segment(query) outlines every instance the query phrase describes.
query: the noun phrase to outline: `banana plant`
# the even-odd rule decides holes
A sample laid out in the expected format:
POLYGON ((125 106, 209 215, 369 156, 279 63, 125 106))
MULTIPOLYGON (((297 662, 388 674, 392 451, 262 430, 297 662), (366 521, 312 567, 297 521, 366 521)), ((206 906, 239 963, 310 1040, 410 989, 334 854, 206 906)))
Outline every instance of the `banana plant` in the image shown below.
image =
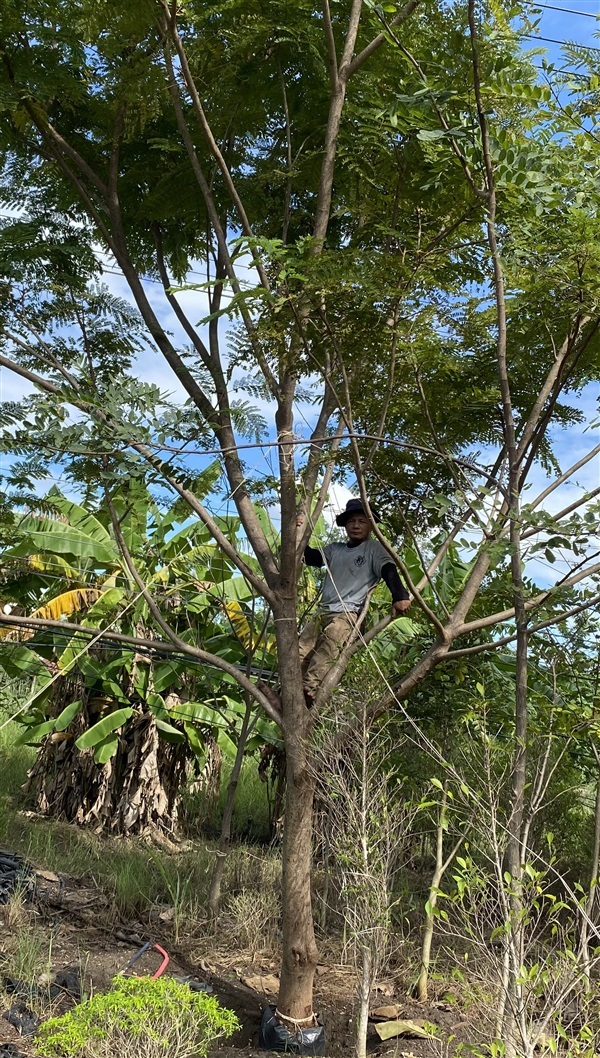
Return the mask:
MULTIPOLYGON (((91 630, 109 629, 152 642, 152 614, 117 543, 107 507, 86 509, 54 488, 45 499, 53 513, 27 513, 17 520, 17 539, 3 550, 4 583, 0 590, 0 603, 57 623, 53 629, 22 634, 18 643, 11 631, 0 638, 0 664, 9 672, 32 676, 31 702, 18 718, 23 730, 17 741, 41 747, 29 781, 39 809, 71 819, 130 833, 158 825, 171 829, 175 825, 179 792, 190 760, 200 768, 212 743, 234 761, 245 710, 236 682, 222 671, 195 666, 192 659, 108 643, 90 645, 80 632, 68 631, 73 622, 91 630)), ((178 505, 162 511, 144 483, 134 480, 114 493, 111 502, 133 563, 163 613, 182 639, 199 643, 234 664, 258 666, 262 671, 275 665, 273 641, 266 614, 257 611, 250 590, 197 520, 182 521, 178 505)), ((267 721, 254 724, 252 747, 262 738, 277 738, 267 721)), ((234 538, 240 527, 236 519, 221 519, 222 529, 234 538)), ((213 486, 219 466, 211 466, 203 473, 207 491, 213 486)))

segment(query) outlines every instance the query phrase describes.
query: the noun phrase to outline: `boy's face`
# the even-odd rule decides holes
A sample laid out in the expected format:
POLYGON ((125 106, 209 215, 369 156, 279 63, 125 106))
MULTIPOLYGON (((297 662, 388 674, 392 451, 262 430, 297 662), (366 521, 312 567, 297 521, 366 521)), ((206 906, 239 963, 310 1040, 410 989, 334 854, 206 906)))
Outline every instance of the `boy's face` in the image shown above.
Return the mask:
POLYGON ((371 523, 364 513, 355 513, 350 516, 345 524, 345 528, 349 541, 353 543, 361 542, 365 540, 370 536, 371 528, 371 523))

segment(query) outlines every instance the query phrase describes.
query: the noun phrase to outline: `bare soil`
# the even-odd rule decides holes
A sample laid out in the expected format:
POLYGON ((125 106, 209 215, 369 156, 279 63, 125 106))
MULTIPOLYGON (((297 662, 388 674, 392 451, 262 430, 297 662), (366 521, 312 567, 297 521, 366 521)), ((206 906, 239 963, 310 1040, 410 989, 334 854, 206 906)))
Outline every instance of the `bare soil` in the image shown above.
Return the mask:
MULTIPOLYGON (((213 1053, 215 1058, 261 1058, 266 1052, 258 1050, 259 1023, 265 1004, 275 1001, 278 983, 276 958, 270 953, 235 950, 220 943, 219 936, 200 926, 194 936, 180 936, 178 944, 174 944, 169 909, 158 908, 149 923, 119 923, 103 894, 74 880, 43 871, 37 873, 36 902, 27 913, 41 942, 41 949, 49 953, 52 973, 75 968, 81 975, 83 990, 87 995, 107 990, 113 977, 123 970, 138 948, 149 938, 166 949, 171 959, 165 972, 194 977, 211 985, 222 1004, 236 1011, 241 1027, 235 1037, 213 1053)), ((476 1025, 461 1016, 457 1008, 441 1001, 423 1005, 402 993, 402 983, 392 978, 377 983, 371 1007, 396 1007, 399 1018, 435 1026, 435 1039, 428 1040, 403 1035, 381 1043, 372 1023, 369 1028, 369 1052, 382 1058, 435 1058, 452 1054, 458 1042, 472 1042, 477 1038, 476 1025)), ((352 1055, 354 1004, 356 978, 353 968, 325 962, 317 970, 314 1005, 325 1028, 328 1056, 352 1055)), ((0 1017, 0 1044, 13 1043, 26 1058, 36 1055, 31 1039, 20 1036, 17 1030, 0 1017)), ((135 972, 152 974, 158 967, 161 956, 151 950, 135 964, 135 972)), ((68 994, 42 1012, 42 1016, 63 1012, 75 1001, 68 994)), ((10 929, 0 932, 0 970, 10 947, 10 929)), ((1 1013, 12 1001, 0 992, 1 1013)))

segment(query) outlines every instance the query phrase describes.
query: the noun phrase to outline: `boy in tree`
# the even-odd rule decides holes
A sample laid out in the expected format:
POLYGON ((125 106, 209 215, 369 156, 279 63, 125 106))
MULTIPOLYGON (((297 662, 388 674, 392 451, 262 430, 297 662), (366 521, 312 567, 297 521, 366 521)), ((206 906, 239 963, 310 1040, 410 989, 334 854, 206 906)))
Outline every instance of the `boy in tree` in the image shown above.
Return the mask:
MULTIPOLYGON (((336 517, 336 524, 345 528, 348 539, 346 543, 332 543, 321 549, 307 546, 304 553, 305 564, 315 567, 327 566, 319 615, 307 624, 300 633, 300 656, 302 664, 304 691, 307 707, 311 707, 324 676, 335 662, 354 629, 369 592, 380 579, 384 580, 392 595, 392 615, 396 616, 407 611, 410 605, 409 595, 401 581, 395 564, 379 541, 371 539, 371 522, 360 499, 350 499, 343 512, 336 517)), ((381 520, 374 509, 372 513, 376 521, 381 520)))

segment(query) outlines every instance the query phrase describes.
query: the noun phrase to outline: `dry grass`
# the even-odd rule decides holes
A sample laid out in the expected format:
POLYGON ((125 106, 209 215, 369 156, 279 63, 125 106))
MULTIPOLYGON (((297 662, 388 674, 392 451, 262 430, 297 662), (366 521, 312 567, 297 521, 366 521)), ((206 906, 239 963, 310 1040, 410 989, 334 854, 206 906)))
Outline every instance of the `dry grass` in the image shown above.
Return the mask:
POLYGON ((2 938, 0 942, 0 961, 4 975, 28 983, 37 982, 42 975, 48 974, 51 963, 52 947, 51 940, 46 939, 38 924, 38 914, 26 906, 21 893, 17 891, 9 899, 3 909, 3 923, 2 938))
POLYGON ((231 942, 241 948, 249 949, 253 952, 269 952, 276 944, 280 917, 280 904, 276 892, 243 889, 227 901, 222 922, 222 928, 229 937, 231 942))

